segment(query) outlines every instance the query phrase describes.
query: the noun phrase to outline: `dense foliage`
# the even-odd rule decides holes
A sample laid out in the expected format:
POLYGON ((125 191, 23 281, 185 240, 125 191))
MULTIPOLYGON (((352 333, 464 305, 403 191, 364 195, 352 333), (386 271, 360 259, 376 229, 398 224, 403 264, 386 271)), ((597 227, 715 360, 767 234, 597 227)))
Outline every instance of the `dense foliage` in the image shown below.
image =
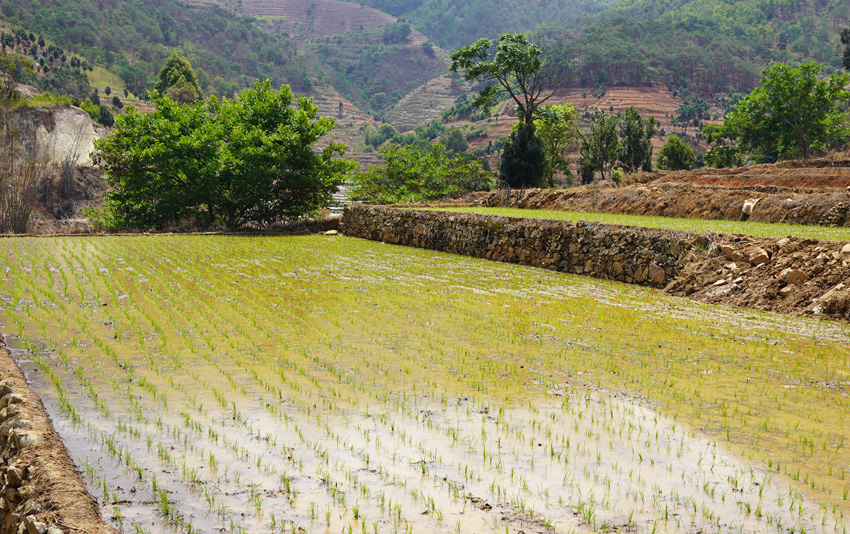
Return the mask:
POLYGON ((516 188, 527 187, 545 187, 544 174, 546 170, 546 155, 543 144, 537 136, 533 122, 520 122, 505 144, 500 156, 499 177, 502 182, 510 187, 516 188))
POLYGON ((481 190, 489 190, 492 186, 492 176, 481 170, 480 162, 468 156, 456 154, 448 150, 441 143, 435 143, 426 150, 422 150, 414 146, 393 144, 380 150, 384 158, 385 167, 373 167, 354 176, 351 193, 354 200, 383 204, 426 201, 458 196, 467 192, 481 190))
POLYGON ((201 88, 211 93, 226 94, 237 87, 249 87, 251 80, 269 78, 275 86, 286 83, 304 90, 310 86, 305 67, 296 52, 294 44, 286 38, 263 31, 253 19, 242 17, 217 6, 192 8, 177 0, 150 0, 98 2, 94 0, 50 0, 27 2, 15 0, 1 0, 0 11, 4 19, 43 36, 83 57, 89 62, 116 70, 131 91, 139 95, 151 87, 150 80, 175 47, 195 65, 201 88))
POLYGON ((191 103, 204 97, 198 85, 196 76, 189 61, 174 52, 166 61, 160 71, 154 89, 161 94, 178 103, 191 103))
POLYGON ((661 83, 675 87, 684 86, 701 93, 748 91, 757 84, 762 66, 772 62, 790 63, 809 58, 824 62, 832 69, 841 69, 841 55, 837 53, 838 30, 850 17, 850 4, 844 0, 673 0, 662 2, 651 0, 627 0, 579 24, 568 22, 541 25, 534 34, 546 46, 547 55, 575 85, 627 85, 661 83))
POLYGON ((797 67, 779 64, 765 69, 761 84, 735 106, 734 111, 729 114, 721 130, 710 129, 714 136, 734 140, 741 149, 761 160, 772 161, 778 159, 807 158, 816 153, 845 146, 849 140, 847 105, 850 94, 845 88, 850 78, 849 73, 833 74, 825 79, 820 76, 824 66, 810 61, 797 67))
POLYGON ((97 154, 106 164, 106 179, 111 187, 101 219, 108 225, 117 227, 160 228, 188 222, 199 226, 222 225, 233 228, 250 222, 266 224, 288 217, 301 216, 326 206, 337 187, 354 166, 352 162, 340 158, 345 146, 332 144, 317 153, 314 149, 317 141, 334 127, 334 119, 316 117, 317 107, 307 98, 295 99, 287 85, 276 92, 268 80, 243 92, 234 100, 209 99, 182 106, 153 92, 156 111, 143 115, 131 106, 117 120, 116 128, 109 137, 96 143, 97 154))
POLYGON ((406 20, 421 32, 445 48, 455 48, 477 37, 483 36, 493 38, 502 33, 520 32, 529 30, 546 21, 555 20, 563 21, 575 19, 587 13, 596 13, 615 4, 617 0, 559 0, 544 2, 526 2, 519 4, 506 0, 364 0, 366 4, 406 20))
POLYGON ((689 170, 694 166, 696 159, 695 150, 676 135, 672 134, 659 151, 658 164, 659 168, 667 170, 689 170))

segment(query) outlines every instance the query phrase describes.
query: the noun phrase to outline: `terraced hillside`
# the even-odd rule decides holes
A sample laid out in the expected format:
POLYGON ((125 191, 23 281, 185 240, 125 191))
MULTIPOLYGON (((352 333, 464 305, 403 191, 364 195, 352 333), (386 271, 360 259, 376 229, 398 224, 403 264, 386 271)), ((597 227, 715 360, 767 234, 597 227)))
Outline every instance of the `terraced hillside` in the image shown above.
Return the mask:
POLYGON ((258 17, 270 30, 295 37, 337 35, 353 31, 376 29, 396 21, 395 17, 373 8, 337 0, 241 0, 241 13, 258 17))
POLYGON ((386 111, 384 117, 386 122, 394 126, 401 131, 411 130, 417 125, 439 119, 443 111, 452 107, 460 95, 468 93, 470 89, 470 85, 463 83, 453 83, 447 74, 429 81, 413 90, 386 111))
MULTIPOLYGON (((653 137, 653 146, 656 154, 672 132, 684 138, 692 144, 697 143, 703 150, 707 148, 705 142, 696 139, 697 128, 691 127, 685 132, 678 126, 673 126, 671 121, 676 115, 676 111, 683 102, 682 98, 676 96, 666 87, 659 84, 641 87, 622 87, 610 88, 600 99, 593 96, 594 88, 571 88, 560 90, 545 103, 550 104, 572 103, 583 117, 586 128, 588 115, 584 112, 592 114, 599 110, 609 113, 617 113, 631 107, 636 109, 644 116, 656 116, 659 129, 666 135, 653 137)), ((490 141, 495 143, 499 138, 510 135, 511 129, 517 120, 511 102, 506 102, 491 118, 484 121, 471 122, 467 120, 456 121, 453 126, 464 126, 469 125, 487 130, 487 135, 469 140, 469 151, 486 147, 490 141)), ((414 92, 402 101, 409 107, 428 108, 420 101, 429 97, 425 94, 418 94, 414 92)), ((720 109, 712 108, 710 112, 713 117, 723 113, 720 109)), ((495 164, 496 158, 492 156, 491 166, 495 164)))

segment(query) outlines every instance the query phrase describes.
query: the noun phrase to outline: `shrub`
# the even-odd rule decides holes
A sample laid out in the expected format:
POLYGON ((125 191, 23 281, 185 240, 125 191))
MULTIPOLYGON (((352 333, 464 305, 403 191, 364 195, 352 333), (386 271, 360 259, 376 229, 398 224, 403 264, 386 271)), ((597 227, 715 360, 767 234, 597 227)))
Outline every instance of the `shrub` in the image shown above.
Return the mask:
POLYGON ((352 191, 352 199, 381 204, 389 204, 403 202, 418 202, 457 196, 470 191, 481 190, 489 190, 492 186, 492 176, 481 170, 479 161, 468 156, 453 154, 438 142, 423 150, 411 145, 404 146, 395 144, 379 149, 384 157, 385 167, 374 167, 355 176, 352 191))

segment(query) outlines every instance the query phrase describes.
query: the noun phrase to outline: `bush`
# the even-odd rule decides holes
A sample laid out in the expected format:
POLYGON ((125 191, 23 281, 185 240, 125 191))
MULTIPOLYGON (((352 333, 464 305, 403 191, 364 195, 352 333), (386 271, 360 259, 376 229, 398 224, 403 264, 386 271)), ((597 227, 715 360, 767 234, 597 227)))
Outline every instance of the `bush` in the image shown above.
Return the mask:
POLYGON ((114 117, 110 109, 106 106, 101 104, 99 107, 99 117, 98 122, 103 125, 109 127, 114 126, 114 117))
POLYGON ((79 107, 88 113, 88 114, 93 121, 98 122, 100 119, 100 106, 94 104, 91 99, 87 99, 81 103, 79 107))

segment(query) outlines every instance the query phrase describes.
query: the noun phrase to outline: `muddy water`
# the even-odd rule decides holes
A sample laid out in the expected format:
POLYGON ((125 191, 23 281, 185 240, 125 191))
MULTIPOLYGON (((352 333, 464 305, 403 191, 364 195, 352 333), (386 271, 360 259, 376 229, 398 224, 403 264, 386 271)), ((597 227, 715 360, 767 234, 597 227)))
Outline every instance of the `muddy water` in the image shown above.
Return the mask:
POLYGON ((841 444, 846 436, 848 351, 844 327, 699 306, 642 289, 542 271, 341 238, 181 238, 5 240, 2 326, 22 367, 43 400, 108 519, 127 532, 219 531, 246 532, 576 532, 599 531, 680 532, 844 532, 847 499, 845 478, 850 459, 841 444))

